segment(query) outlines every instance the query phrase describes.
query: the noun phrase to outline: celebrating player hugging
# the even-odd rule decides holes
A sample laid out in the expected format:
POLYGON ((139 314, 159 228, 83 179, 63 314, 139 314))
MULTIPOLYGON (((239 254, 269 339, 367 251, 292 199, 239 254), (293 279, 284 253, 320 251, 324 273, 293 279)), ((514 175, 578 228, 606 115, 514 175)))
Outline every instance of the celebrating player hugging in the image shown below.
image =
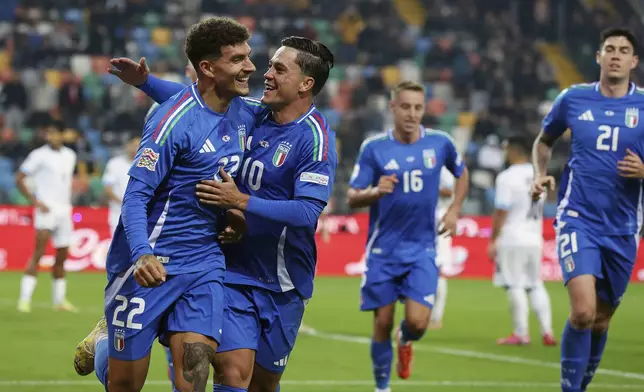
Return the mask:
POLYGON ((642 221, 641 214, 644 143, 644 128, 639 121, 639 110, 644 108, 644 91, 629 80, 630 72, 638 65, 638 45, 633 33, 626 29, 612 29, 602 32, 596 60, 601 69, 599 82, 571 86, 558 96, 543 123, 543 128, 534 145, 533 160, 536 174, 531 193, 537 199, 547 186, 554 190, 554 179, 546 174, 552 146, 567 128, 571 130, 572 140, 570 158, 566 166, 560 189, 556 224, 558 256, 570 300, 571 312, 563 333, 561 345, 561 391, 566 392, 586 391, 599 365, 606 343, 609 323, 625 292, 633 269, 638 245, 638 235, 642 221))
POLYGON ((378 392, 388 391, 392 357, 391 335, 396 301, 403 300, 405 304, 405 316, 396 332, 398 350, 397 373, 403 380, 411 376, 412 342, 420 339, 427 328, 434 303, 439 274, 435 259, 435 246, 436 228, 434 216, 438 201, 441 169, 445 166, 457 178, 454 190, 454 199, 441 220, 440 235, 444 232, 454 233, 459 213, 468 189, 468 172, 451 138, 444 132, 423 128, 420 123, 425 110, 425 91, 423 86, 412 82, 402 82, 392 92, 390 105, 394 116, 394 129, 363 141, 350 183, 348 198, 352 208, 370 206, 369 238, 366 247, 366 268, 361 287, 361 311, 374 311, 374 328, 371 352, 374 376, 378 392))

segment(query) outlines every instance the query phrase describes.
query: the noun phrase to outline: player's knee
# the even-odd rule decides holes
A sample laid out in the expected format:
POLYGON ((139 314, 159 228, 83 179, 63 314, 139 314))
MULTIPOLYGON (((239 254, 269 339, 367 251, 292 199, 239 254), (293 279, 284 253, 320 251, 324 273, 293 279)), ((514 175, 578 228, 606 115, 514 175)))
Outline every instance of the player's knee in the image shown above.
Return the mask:
POLYGON ((592 332, 595 334, 602 334, 608 329, 611 318, 611 315, 604 314, 600 312, 598 312, 595 318, 592 328, 592 332))
POLYGON ((393 330, 393 325, 394 323, 393 318, 387 317, 376 317, 374 321, 374 326, 375 332, 381 334, 389 336, 390 335, 392 330, 393 330))
POLYGON ((405 320, 406 327, 413 335, 421 337, 425 332, 428 326, 429 322, 429 317, 422 317, 418 318, 414 317, 410 317, 405 320))
POLYGON ((572 310, 570 317, 570 321, 573 326, 578 329, 585 329, 589 328, 593 326, 595 322, 596 312, 592 307, 580 307, 572 310))
POLYGON ((215 376, 215 380, 218 384, 237 387, 249 385, 252 377, 252 366, 248 366, 247 364, 229 362, 224 365, 217 366, 215 376))

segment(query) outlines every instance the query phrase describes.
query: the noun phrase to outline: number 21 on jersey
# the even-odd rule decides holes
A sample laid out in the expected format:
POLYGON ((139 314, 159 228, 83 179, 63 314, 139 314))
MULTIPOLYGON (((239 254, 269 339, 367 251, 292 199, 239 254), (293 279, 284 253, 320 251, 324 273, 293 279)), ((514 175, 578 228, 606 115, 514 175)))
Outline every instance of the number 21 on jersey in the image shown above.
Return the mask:
POLYGON ((619 127, 612 127, 608 125, 600 125, 598 129, 601 133, 598 135, 596 143, 596 149, 600 151, 617 151, 618 142, 619 134, 619 127))

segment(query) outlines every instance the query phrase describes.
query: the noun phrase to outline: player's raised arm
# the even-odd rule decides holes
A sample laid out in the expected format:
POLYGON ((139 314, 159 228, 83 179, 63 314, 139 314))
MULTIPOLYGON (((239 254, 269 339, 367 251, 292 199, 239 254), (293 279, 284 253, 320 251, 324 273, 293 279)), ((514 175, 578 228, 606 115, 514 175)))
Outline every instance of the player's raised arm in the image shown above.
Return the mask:
POLYGON ((185 85, 178 83, 167 81, 150 75, 150 71, 146 63, 145 58, 141 58, 139 64, 131 59, 127 58, 112 58, 109 63, 114 66, 107 71, 122 80, 125 83, 137 87, 157 103, 163 103, 183 89, 185 85))

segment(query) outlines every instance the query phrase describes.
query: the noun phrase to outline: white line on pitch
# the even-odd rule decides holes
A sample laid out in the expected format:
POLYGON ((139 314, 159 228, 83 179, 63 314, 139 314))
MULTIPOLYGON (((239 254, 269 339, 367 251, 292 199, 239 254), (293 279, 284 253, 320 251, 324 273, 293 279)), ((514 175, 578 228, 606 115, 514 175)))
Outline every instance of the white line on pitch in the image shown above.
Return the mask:
MULTIPOLYGON (((466 350, 437 346, 415 345, 413 349, 421 351, 432 352, 456 356, 483 359, 492 361, 536 366, 560 369, 559 363, 519 357, 466 350)), ((333 340, 363 344, 371 344, 371 339, 366 337, 346 335, 343 334, 329 333, 318 331, 310 327, 306 327, 300 331, 303 334, 329 340, 333 340)), ((599 368, 596 372, 598 374, 623 378, 627 379, 644 380, 644 374, 599 368)))
MULTIPOLYGON (((416 387, 452 387, 485 388, 530 389, 543 388, 557 388, 561 385, 557 383, 531 382, 511 381, 420 381, 405 380, 407 381, 392 381, 391 385, 395 386, 416 387)), ((42 386, 55 387, 84 386, 98 386, 99 382, 96 380, 0 380, 0 387, 37 387, 42 386)), ((282 380, 281 385, 308 386, 373 386, 373 380, 282 380)), ((599 384, 593 384, 593 389, 612 390, 642 390, 644 385, 620 384, 599 384)), ((166 386, 171 384, 166 380, 147 380, 145 386, 166 386)))

